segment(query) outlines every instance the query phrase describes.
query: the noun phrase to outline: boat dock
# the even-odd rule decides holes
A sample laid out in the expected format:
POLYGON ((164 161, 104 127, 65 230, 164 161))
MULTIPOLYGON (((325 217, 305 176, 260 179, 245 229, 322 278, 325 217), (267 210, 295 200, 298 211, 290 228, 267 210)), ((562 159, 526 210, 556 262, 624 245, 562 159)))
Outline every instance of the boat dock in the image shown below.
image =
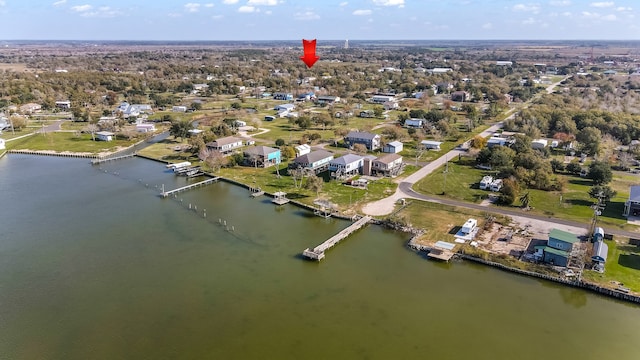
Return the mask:
POLYGON ((131 154, 124 155, 120 156, 112 157, 101 158, 95 159, 91 161, 92 165, 100 164, 106 162, 118 160, 122 159, 129 158, 136 156, 135 152, 131 154))
POLYGON ((207 185, 212 183, 218 181, 220 177, 215 177, 200 182, 188 185, 172 190, 164 192, 164 190, 161 194, 161 196, 165 198, 173 194, 180 192, 189 190, 195 188, 207 185))
POLYGON ((361 228, 368 223, 372 218, 369 216, 364 216, 350 225, 350 226, 344 229, 337 234, 327 240, 321 244, 312 249, 307 248, 303 251, 303 255, 311 259, 320 260, 324 258, 325 256, 324 252, 328 249, 334 246, 357 230, 361 228))
POLYGON ((286 193, 284 192, 279 191, 275 193, 274 194, 274 198, 272 199, 272 203, 274 203, 278 205, 283 205, 289 202, 290 200, 286 198, 286 193))
POLYGON ((453 258, 455 254, 454 250, 455 244, 443 241, 437 241, 434 247, 429 250, 427 256, 431 258, 448 262, 452 258, 453 258))

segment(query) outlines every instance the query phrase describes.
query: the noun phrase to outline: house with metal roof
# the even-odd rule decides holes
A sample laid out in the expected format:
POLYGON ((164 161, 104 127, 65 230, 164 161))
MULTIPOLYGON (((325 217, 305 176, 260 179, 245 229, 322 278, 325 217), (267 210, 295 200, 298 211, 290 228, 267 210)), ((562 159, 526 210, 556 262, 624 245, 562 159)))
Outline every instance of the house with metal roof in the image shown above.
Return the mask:
POLYGON ((606 262, 608 253, 608 248, 607 244, 603 241, 602 240, 600 241, 596 241, 593 245, 593 250, 592 261, 603 264, 606 262))
POLYGON ((403 149, 403 143, 399 141, 394 141, 387 143, 383 148, 383 152, 386 153, 398 153, 402 151, 403 149))
POLYGON ((547 263, 557 266, 562 266, 566 267, 568 264, 572 249, 573 249, 573 245, 579 241, 577 236, 568 232, 556 229, 552 229, 549 235, 549 239, 547 245, 535 246, 536 251, 535 256, 547 263))
POLYGON ((350 149, 356 144, 362 144, 366 146, 367 150, 372 151, 379 149, 381 145, 381 135, 367 132, 354 131, 350 131, 344 138, 346 144, 350 149))
POLYGON ((326 171, 329 167, 329 163, 333 158, 333 153, 329 152, 325 150, 316 150, 304 155, 299 156, 294 159, 289 165, 289 167, 294 169, 299 168, 303 168, 307 169, 312 170, 317 174, 326 171))
POLYGON ((220 138, 206 144, 206 147, 211 150, 215 150, 220 152, 224 154, 225 153, 229 153, 243 146, 243 141, 239 138, 228 136, 230 137, 226 137, 220 138))
POLYGON ((364 158, 362 156, 355 154, 347 154, 340 157, 333 159, 329 162, 329 169, 331 173, 331 177, 339 179, 345 178, 359 174, 362 171, 364 158))
POLYGON ((281 153, 280 149, 264 146, 254 146, 248 148, 244 150, 243 155, 244 153, 245 164, 256 167, 262 167, 264 168, 279 164, 281 161, 281 153))
POLYGON ((434 150, 439 151, 441 150, 440 146, 442 143, 442 142, 426 140, 422 140, 421 143, 420 143, 423 148, 427 150, 434 150))

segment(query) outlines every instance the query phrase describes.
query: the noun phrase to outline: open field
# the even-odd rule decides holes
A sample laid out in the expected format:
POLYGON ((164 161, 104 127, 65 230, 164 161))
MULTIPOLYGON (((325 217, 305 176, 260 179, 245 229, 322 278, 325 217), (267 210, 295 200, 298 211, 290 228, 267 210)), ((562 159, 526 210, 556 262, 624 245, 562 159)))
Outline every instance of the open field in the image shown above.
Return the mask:
POLYGON ((610 240, 612 241, 606 241, 609 251, 604 273, 600 273, 593 271, 584 270, 583 275, 584 279, 600 284, 606 287, 617 288, 619 282, 634 292, 640 292, 640 276, 637 275, 640 273, 640 247, 626 243, 610 240))
POLYGON ((7 143, 7 148, 10 149, 32 150, 36 151, 49 150, 59 152, 91 153, 96 154, 96 153, 116 151, 117 149, 132 145, 136 141, 116 140, 108 142, 100 141, 93 141, 90 134, 82 134, 77 137, 75 133, 61 132, 53 133, 37 134, 7 143))

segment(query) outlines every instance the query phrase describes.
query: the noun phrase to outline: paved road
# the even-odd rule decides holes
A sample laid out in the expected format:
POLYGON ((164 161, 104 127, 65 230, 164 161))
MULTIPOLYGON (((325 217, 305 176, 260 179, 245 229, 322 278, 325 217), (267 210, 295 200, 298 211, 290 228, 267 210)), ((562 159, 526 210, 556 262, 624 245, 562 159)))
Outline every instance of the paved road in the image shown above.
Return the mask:
MULTIPOLYGON (((406 198, 410 198, 460 207, 484 211, 484 212, 511 216, 515 216, 569 226, 578 227, 587 229, 590 224, 574 221, 554 218, 547 216, 532 214, 527 212, 492 206, 486 206, 449 199, 421 194, 413 190, 413 185, 420 180, 443 165, 450 159, 454 158, 465 151, 459 149, 455 149, 450 151, 446 154, 423 167, 413 174, 402 180, 394 194, 378 201, 367 204, 363 207, 363 212, 368 215, 377 216, 387 215, 393 212, 399 199, 406 198)), ((607 228, 605 232, 615 235, 629 237, 640 237, 640 234, 619 229, 613 228, 607 228)), ((479 134, 484 137, 488 137, 503 126, 503 122, 499 122, 479 134)), ((546 88, 547 93, 551 93, 560 82, 551 85, 546 88)), ((515 112, 506 118, 511 118, 515 116, 515 112)))

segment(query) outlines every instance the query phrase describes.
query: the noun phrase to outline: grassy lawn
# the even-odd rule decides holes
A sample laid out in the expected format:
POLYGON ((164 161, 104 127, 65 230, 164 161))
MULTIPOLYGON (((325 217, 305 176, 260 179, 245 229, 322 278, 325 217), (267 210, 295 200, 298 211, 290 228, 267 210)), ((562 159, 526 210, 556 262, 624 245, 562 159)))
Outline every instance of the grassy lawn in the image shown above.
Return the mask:
POLYGON ((13 141, 7 144, 7 149, 42 150, 50 150, 58 152, 77 152, 96 153, 116 150, 119 147, 126 147, 132 145, 136 140, 131 141, 123 140, 116 140, 108 142, 100 141, 93 141, 90 134, 81 134, 79 137, 72 133, 61 132, 57 133, 36 134, 25 138, 13 141))
MULTIPOLYGON (((457 158, 449 162, 448 171, 446 175, 446 196, 453 199, 476 203, 481 201, 489 192, 484 190, 480 190, 478 185, 482 177, 486 175, 495 175, 495 172, 478 169, 468 165, 464 158, 460 163, 457 158)), ((432 195, 442 195, 445 181, 444 167, 441 167, 424 178, 414 185, 414 189, 421 193, 432 195)))
POLYGON ((624 284, 624 286, 635 292, 640 292, 640 248, 633 245, 616 243, 615 241, 606 241, 609 250, 606 264, 605 265, 605 271, 603 274, 593 271, 584 271, 583 274, 584 279, 603 285, 603 286, 616 288, 618 286, 611 282, 616 281, 624 284))

